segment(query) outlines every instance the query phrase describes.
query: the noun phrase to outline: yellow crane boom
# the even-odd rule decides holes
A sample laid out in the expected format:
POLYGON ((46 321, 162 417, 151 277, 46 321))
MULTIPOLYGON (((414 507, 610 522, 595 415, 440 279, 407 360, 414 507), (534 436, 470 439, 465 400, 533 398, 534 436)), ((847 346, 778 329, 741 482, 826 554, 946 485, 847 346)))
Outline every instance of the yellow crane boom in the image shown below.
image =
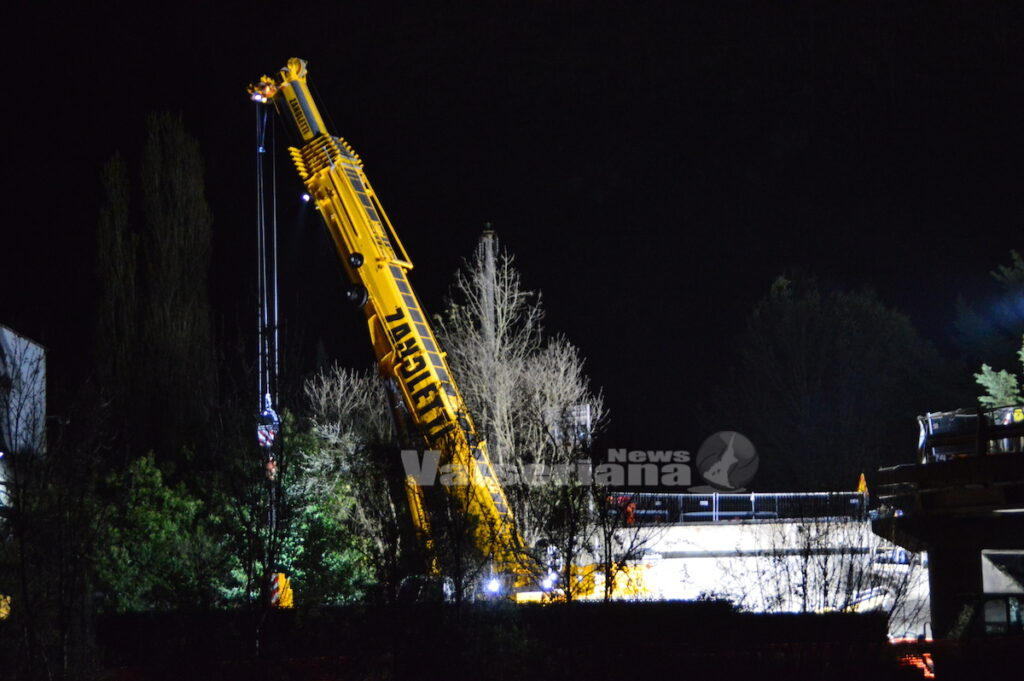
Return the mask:
MULTIPOLYGON (((399 428, 409 422, 425 448, 440 452, 442 462, 461 475, 463 484, 449 487, 469 516, 474 545, 503 574, 525 575, 523 541, 517 530, 509 503, 497 478, 484 443, 478 435, 442 351, 407 276, 413 265, 369 182, 360 159, 344 139, 330 134, 308 87, 306 61, 292 57, 276 76, 264 76, 248 90, 255 100, 273 104, 281 117, 292 124, 301 143, 288 151, 335 244, 339 256, 352 286, 349 297, 364 309, 379 370, 396 398, 391 405, 399 428)), ((405 476, 405 486, 413 525, 431 553, 433 541, 422 489, 412 476, 405 476)))

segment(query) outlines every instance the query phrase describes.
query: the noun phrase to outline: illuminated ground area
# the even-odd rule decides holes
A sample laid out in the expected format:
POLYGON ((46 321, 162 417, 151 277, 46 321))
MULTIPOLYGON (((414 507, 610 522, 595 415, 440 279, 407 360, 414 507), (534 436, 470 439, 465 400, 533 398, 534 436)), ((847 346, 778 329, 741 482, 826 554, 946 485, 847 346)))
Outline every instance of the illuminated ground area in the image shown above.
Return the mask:
POLYGON ((691 600, 711 596, 725 598, 749 612, 789 612, 866 611, 877 608, 893 614, 888 632, 894 637, 915 636, 925 632, 929 614, 929 595, 926 556, 913 556, 873 534, 868 521, 841 519, 816 519, 809 521, 767 521, 671 525, 655 528, 651 534, 645 583, 652 599, 691 600))

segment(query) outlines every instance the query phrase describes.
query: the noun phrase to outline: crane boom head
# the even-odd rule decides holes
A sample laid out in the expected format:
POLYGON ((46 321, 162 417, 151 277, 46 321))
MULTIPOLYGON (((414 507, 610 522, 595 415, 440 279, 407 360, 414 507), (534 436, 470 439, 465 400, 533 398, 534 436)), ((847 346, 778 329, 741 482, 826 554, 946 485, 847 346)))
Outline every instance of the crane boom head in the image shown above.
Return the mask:
POLYGON ((253 100, 265 103, 273 102, 280 112, 287 110, 290 116, 285 116, 293 121, 303 143, 307 142, 326 133, 326 126, 308 88, 306 61, 295 57, 289 59, 285 67, 280 70, 276 78, 264 74, 257 83, 249 85, 248 92, 253 100))

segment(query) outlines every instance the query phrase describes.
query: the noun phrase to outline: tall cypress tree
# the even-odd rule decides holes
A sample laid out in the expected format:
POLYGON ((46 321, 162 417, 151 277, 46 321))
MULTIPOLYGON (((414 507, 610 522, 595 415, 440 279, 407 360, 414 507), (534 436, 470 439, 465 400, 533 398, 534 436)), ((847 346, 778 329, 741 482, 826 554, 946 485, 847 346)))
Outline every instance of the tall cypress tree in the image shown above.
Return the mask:
POLYGON ((101 211, 98 235, 98 272, 101 290, 96 331, 97 371, 109 403, 115 429, 124 434, 128 449, 136 457, 153 448, 162 460, 176 461, 185 450, 202 452, 217 385, 207 281, 211 258, 211 213, 205 197, 203 165, 197 141, 187 134, 179 116, 164 113, 150 115, 138 174, 131 173, 123 159, 116 155, 104 170, 106 201, 101 211), (130 206, 132 196, 140 197, 141 211, 137 212, 130 206))
POLYGON ((97 373, 103 396, 109 404, 115 428, 126 435, 125 445, 134 439, 129 432, 140 417, 133 395, 138 388, 137 375, 138 367, 137 348, 138 338, 138 237, 133 233, 130 218, 129 184, 127 167, 121 155, 115 155, 103 169, 103 182, 106 198, 101 208, 97 238, 97 272, 100 289, 95 335, 95 356, 97 373))
POLYGON ((177 457, 184 448, 201 451, 216 389, 210 310, 207 285, 211 256, 211 214, 205 196, 203 167, 198 142, 186 133, 180 117, 169 114, 150 115, 141 168, 142 203, 145 229, 142 243, 145 280, 142 322, 142 351, 149 394, 153 440, 159 455, 177 457))

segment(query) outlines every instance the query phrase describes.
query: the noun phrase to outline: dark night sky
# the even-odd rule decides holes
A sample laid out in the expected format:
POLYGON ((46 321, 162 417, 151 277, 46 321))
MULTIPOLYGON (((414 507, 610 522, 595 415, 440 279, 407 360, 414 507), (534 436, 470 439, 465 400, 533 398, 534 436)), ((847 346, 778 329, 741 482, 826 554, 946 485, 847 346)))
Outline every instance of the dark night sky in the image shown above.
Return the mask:
MULTIPOLYGON (((987 274, 1013 247, 1024 250, 1022 9, 1012 3, 857 3, 857 9, 795 7, 790 3, 720 4, 697 10, 675 3, 490 3, 448 10, 337 2, 323 7, 222 9, 222 2, 166 14, 137 3, 124 10, 38 9, 7 26, 14 35, 7 61, 9 127, 0 320, 51 348, 51 382, 80 371, 90 343, 100 166, 116 150, 137 158, 147 111, 178 110, 205 153, 216 240, 210 291, 228 328, 250 313, 254 260, 253 112, 243 87, 296 55, 309 59, 312 80, 339 134, 353 143, 417 267, 412 278, 428 308, 436 311, 460 259, 470 253, 485 221, 517 256, 527 286, 543 290, 549 327, 579 344, 613 412, 609 444, 640 448, 697 448, 710 429, 694 415, 729 362, 729 344, 751 306, 780 272, 795 267, 850 287, 872 286, 884 301, 907 311, 925 334, 940 343, 950 335, 950 306, 959 292, 980 301, 993 292, 987 274)), ((282 166, 280 219, 285 241, 285 317, 307 338, 323 337, 330 351, 349 362, 369 360, 362 318, 342 304, 334 257, 318 223, 301 219, 293 170, 282 166)))

